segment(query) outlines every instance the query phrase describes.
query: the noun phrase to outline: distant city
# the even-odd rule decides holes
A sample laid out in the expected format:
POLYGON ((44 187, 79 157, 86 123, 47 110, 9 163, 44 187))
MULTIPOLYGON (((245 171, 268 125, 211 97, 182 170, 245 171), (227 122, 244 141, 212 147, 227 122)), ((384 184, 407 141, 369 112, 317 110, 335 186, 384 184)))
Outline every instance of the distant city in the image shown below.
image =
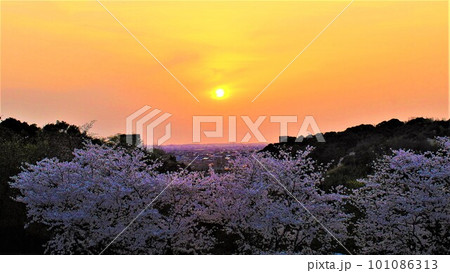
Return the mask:
POLYGON ((237 155, 250 154, 264 148, 268 144, 260 143, 255 144, 204 144, 206 145, 198 144, 176 145, 159 146, 159 148, 170 154, 174 155, 177 161, 186 164, 192 163, 189 167, 193 170, 207 170, 210 166, 216 171, 226 171, 228 168, 228 164, 230 160, 234 159, 237 155), (193 162, 192 161, 198 156, 198 158, 193 162))

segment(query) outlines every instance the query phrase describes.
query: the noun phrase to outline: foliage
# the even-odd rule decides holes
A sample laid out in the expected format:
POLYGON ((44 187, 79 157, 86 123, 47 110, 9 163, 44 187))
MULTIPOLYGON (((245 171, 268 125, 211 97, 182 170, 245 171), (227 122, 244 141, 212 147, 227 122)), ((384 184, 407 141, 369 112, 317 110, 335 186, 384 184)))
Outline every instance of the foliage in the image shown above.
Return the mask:
MULTIPOLYGON (((42 129, 34 124, 30 125, 12 118, 8 118, 0 122, 0 243, 0 253, 43 253, 42 245, 52 236, 46 231, 46 227, 41 224, 33 224, 24 229, 24 224, 26 220, 26 211, 24 205, 11 199, 17 192, 8 186, 11 177, 17 175, 21 170, 21 166, 25 163, 35 164, 39 161, 48 158, 56 158, 61 161, 72 161, 74 149, 82 148, 85 142, 91 142, 97 144, 105 143, 112 147, 122 145, 113 142, 92 138, 87 131, 92 125, 92 123, 86 125, 81 128, 59 121, 53 124, 47 124, 42 129)), ((173 156, 168 155, 158 149, 155 153, 146 153, 146 162, 151 165, 158 159, 161 163, 157 171, 164 172, 177 170, 180 165, 173 156)), ((130 151, 135 148, 130 147, 130 151)))
POLYGON ((421 152, 428 151, 433 151, 437 149, 432 140, 436 137, 450 136, 450 120, 436 120, 421 118, 415 118, 406 122, 402 122, 396 119, 382 122, 376 125, 361 125, 349 128, 341 132, 328 132, 324 134, 325 143, 317 142, 316 138, 306 138, 301 142, 295 142, 295 138, 289 137, 287 143, 282 143, 270 144, 263 150, 275 155, 280 151, 292 150, 293 152, 304 149, 308 146, 312 146, 316 148, 311 154, 312 158, 323 164, 327 164, 331 163, 330 173, 326 175, 325 179, 320 188, 328 191, 337 186, 341 185, 351 188, 355 185, 351 181, 364 177, 373 172, 372 163, 378 158, 388 153, 393 149, 408 149, 421 152))
POLYGON ((357 239, 363 253, 390 254, 449 254, 450 244, 450 138, 437 138, 440 149, 434 152, 430 151, 421 153, 417 153, 410 150, 399 150, 393 151, 393 155, 386 155, 374 164, 375 173, 361 180, 366 185, 355 191, 354 202, 366 215, 357 222, 357 239))
POLYGON ((295 199, 290 196, 258 162, 262 163, 267 169, 276 170, 277 177, 294 196, 341 240, 345 239, 345 221, 348 216, 338 211, 343 198, 340 194, 325 194, 316 187, 321 180, 323 172, 308 155, 312 150, 308 149, 292 159, 287 154, 280 160, 258 154, 257 161, 250 157, 240 157, 233 162, 231 168, 233 172, 218 174, 211 169, 209 173, 192 172, 160 173, 156 171, 157 165, 144 164, 145 154, 137 149, 130 154, 124 149, 89 144, 83 149, 76 150, 73 160, 65 163, 55 159, 46 159, 34 165, 29 165, 16 177, 11 185, 22 192, 18 200, 26 204, 30 221, 48 225, 55 235, 46 246, 49 253, 98 253, 138 215, 138 219, 108 248, 107 253, 196 254, 221 252, 236 253, 330 253, 339 249, 336 243, 295 199), (140 213, 148 204, 152 204, 141 215, 140 213))
POLYGON ((231 161, 225 172, 217 173, 212 169, 206 172, 194 172, 177 163, 170 155, 160 151, 150 154, 144 150, 112 140, 104 141, 93 139, 77 127, 61 122, 40 128, 10 118, 0 123, 0 220, 2 251, 10 253, 39 253, 43 243, 48 253, 63 254, 97 254, 107 247, 106 253, 131 254, 255 254, 277 253, 326 254, 347 252, 316 220, 320 221, 335 237, 354 253, 363 254, 449 254, 450 244, 450 137, 432 138, 436 135, 448 135, 448 121, 435 121, 418 118, 405 123, 394 120, 374 126, 361 126, 348 129, 344 132, 325 135, 328 146, 300 144, 286 144, 268 147, 266 151, 251 155, 240 155, 231 161), (9 196, 17 196, 16 203, 9 196))
POLYGON ((56 157, 62 160, 69 160, 73 157, 72 152, 75 148, 81 148, 84 141, 89 140, 95 141, 88 136, 86 132, 82 132, 75 126, 59 121, 54 124, 50 124, 42 128, 32 125, 10 118, 3 120, 0 124, 0 242, 0 253, 43 253, 42 244, 48 240, 50 235, 46 231, 45 227, 41 225, 32 225, 24 230, 24 224, 26 220, 26 212, 23 204, 13 201, 10 197, 16 194, 8 185, 9 179, 20 172, 22 164, 26 162, 33 164, 42 159, 56 157))
MULTIPOLYGON (((275 158, 267 154, 254 155, 254 160, 249 157, 239 157, 233 163, 232 171, 233 179, 229 186, 233 189, 235 200, 245 200, 246 207, 239 202, 235 202, 244 210, 231 222, 229 227, 233 234, 240 235, 238 241, 240 252, 252 254, 257 253, 276 253, 329 254, 337 251, 345 252, 333 238, 316 220, 325 226, 343 243, 347 238, 345 223, 349 216, 341 211, 345 196, 341 193, 328 194, 319 189, 318 185, 323 181, 324 168, 309 156, 313 149, 309 147, 303 151, 299 151, 293 156, 289 153, 281 153, 279 157, 275 158)), ((236 211, 232 205, 232 211, 227 214, 232 215, 236 211)))

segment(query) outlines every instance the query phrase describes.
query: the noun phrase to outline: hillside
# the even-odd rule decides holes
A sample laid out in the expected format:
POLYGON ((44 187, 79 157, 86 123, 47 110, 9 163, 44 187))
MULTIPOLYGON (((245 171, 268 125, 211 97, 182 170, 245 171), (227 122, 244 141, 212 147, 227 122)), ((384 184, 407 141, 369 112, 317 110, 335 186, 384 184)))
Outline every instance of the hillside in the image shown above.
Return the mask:
POLYGON ((389 154, 391 149, 410 149, 416 151, 424 151, 436 149, 433 139, 438 136, 450 136, 450 120, 436 120, 421 118, 416 118, 403 123, 397 119, 382 122, 376 125, 361 125, 349 128, 341 132, 330 132, 324 133, 325 143, 320 143, 313 137, 306 138, 301 142, 295 142, 296 137, 288 137, 287 142, 281 143, 270 144, 262 150, 275 155, 281 150, 294 152, 307 146, 312 146, 316 149, 312 152, 311 156, 319 162, 325 164, 331 164, 327 177, 322 187, 327 190, 334 186, 343 185, 352 188, 359 186, 355 179, 364 177, 372 171, 372 164, 373 160, 385 154, 389 154))

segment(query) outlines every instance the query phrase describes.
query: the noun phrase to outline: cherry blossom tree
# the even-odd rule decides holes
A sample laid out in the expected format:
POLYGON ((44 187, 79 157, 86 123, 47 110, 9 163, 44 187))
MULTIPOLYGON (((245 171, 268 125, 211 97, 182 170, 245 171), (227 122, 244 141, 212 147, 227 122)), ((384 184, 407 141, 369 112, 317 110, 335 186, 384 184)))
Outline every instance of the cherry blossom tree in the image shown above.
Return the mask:
POLYGON ((309 157, 313 148, 308 148, 291 157, 289 152, 281 153, 276 159, 268 154, 261 153, 248 157, 239 157, 232 163, 233 179, 232 177, 234 199, 240 201, 232 205, 224 207, 233 210, 227 214, 232 216, 227 227, 231 233, 239 234, 240 252, 245 253, 301 253, 308 254, 317 253, 328 254, 337 251, 347 251, 338 244, 346 240, 346 230, 345 223, 349 215, 342 213, 343 200, 345 196, 341 193, 328 194, 320 190, 318 186, 323 180, 325 169, 309 157), (328 230, 324 230, 324 225, 328 230))
POLYGON ((365 186, 355 191, 354 196, 355 203, 365 215, 357 224, 357 240, 362 253, 393 254, 449 254, 450 244, 450 138, 436 138, 440 150, 421 153, 417 153, 410 150, 395 150, 392 155, 386 155, 375 164, 375 172, 367 178, 360 180, 365 186))
MULTIPOLYGON (((76 150, 72 162, 60 162, 55 159, 45 159, 35 165, 27 165, 23 172, 15 178, 11 186, 20 190, 21 195, 16 199, 26 204, 29 218, 31 222, 39 222, 47 225, 54 235, 52 240, 48 242, 47 250, 52 253, 97 253, 101 251, 101 247, 114 238, 132 219, 164 186, 166 178, 154 171, 157 165, 144 163, 145 154, 137 150, 130 153, 122 149, 88 144, 84 149, 76 150)), ((132 244, 122 242, 133 240, 140 235, 139 224, 131 226, 131 230, 124 235, 126 239, 118 242, 114 246, 117 251, 139 251, 145 245, 145 241, 137 240, 132 244)), ((143 217, 152 218, 150 229, 156 228, 158 224, 159 213, 153 209, 148 209, 143 217)), ((149 232, 148 237, 159 235, 149 232)))
POLYGON ((54 235, 47 245, 47 252, 58 254, 97 254, 106 249, 105 253, 150 254, 194 254, 217 253, 253 254, 260 253, 331 253, 342 248, 329 233, 341 241, 345 241, 347 214, 343 213, 341 207, 345 196, 339 193, 329 194, 320 191, 317 186, 323 179, 324 169, 309 157, 310 147, 293 157, 285 153, 276 159, 268 154, 242 155, 230 163, 230 172, 218 173, 211 169, 207 173, 182 170, 170 173, 157 173, 158 163, 151 163, 146 158, 146 154, 139 150, 128 150, 99 145, 87 144, 85 148, 75 151, 73 161, 61 162, 55 159, 46 159, 34 165, 27 165, 19 175, 13 179, 11 186, 21 191, 17 200, 26 204, 30 221, 42 223, 48 226, 54 235), (328 233, 317 221, 328 227, 328 233))

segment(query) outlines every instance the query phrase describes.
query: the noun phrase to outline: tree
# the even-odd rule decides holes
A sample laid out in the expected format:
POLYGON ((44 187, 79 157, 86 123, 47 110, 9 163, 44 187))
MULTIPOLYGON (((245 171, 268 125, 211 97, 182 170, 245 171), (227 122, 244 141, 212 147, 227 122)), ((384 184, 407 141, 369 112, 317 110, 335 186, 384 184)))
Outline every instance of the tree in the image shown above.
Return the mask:
POLYGON ((15 195, 16 191, 8 186, 11 177, 18 174, 21 170, 21 166, 25 163, 29 163, 34 164, 42 159, 56 157, 62 160, 70 160, 73 156, 72 152, 76 148, 81 148, 86 140, 98 141, 92 139, 84 132, 80 132, 76 126, 71 126, 62 122, 47 125, 45 131, 34 124, 30 125, 12 118, 8 118, 0 122, 0 236, 0 253, 22 253, 37 254, 43 252, 42 244, 49 239, 44 226, 36 224, 33 224, 24 229, 24 224, 26 220, 26 213, 24 204, 13 201, 10 197, 15 195))
POLYGON ((46 224, 54 235, 47 245, 47 252, 56 254, 81 253, 98 254, 107 246, 107 253, 159 254, 256 253, 330 253, 339 249, 335 241, 271 175, 267 170, 277 170, 277 177, 296 198, 340 239, 345 240, 345 221, 348 216, 338 211, 343 197, 339 194, 325 194, 316 187, 323 178, 323 170, 315 165, 315 161, 307 157, 312 149, 301 152, 296 158, 288 156, 273 158, 266 154, 252 156, 240 156, 230 164, 232 171, 218 174, 211 168, 208 173, 182 171, 162 173, 157 171, 159 163, 149 164, 145 153, 138 149, 133 150, 117 147, 88 144, 85 148, 76 150, 72 161, 62 162, 56 159, 45 159, 34 165, 28 165, 10 184, 21 193, 17 200, 25 203, 30 221, 46 224), (120 232, 121 235, 109 245, 120 232))
POLYGON ((345 222, 349 216, 341 212, 344 196, 338 188, 337 193, 331 194, 323 192, 318 186, 323 180, 325 169, 309 156, 313 149, 308 146, 305 150, 299 151, 292 156, 290 152, 281 152, 277 158, 271 156, 267 153, 261 153, 251 156, 238 157, 232 164, 233 177, 231 179, 231 191, 234 198, 233 204, 226 206, 229 210, 226 214, 231 217, 227 226, 231 233, 239 234, 239 253, 292 253, 315 254, 329 254, 337 251, 345 252, 335 239, 318 223, 316 219, 329 229, 341 242, 345 242, 346 238, 345 222))
POLYGON ((357 224, 357 239, 362 253, 389 254, 449 254, 450 244, 450 138, 446 137, 436 138, 440 150, 419 153, 408 150, 395 150, 392 155, 387 155, 375 163, 375 173, 367 178, 359 180, 366 185, 355 191, 354 202, 365 215, 357 224))

